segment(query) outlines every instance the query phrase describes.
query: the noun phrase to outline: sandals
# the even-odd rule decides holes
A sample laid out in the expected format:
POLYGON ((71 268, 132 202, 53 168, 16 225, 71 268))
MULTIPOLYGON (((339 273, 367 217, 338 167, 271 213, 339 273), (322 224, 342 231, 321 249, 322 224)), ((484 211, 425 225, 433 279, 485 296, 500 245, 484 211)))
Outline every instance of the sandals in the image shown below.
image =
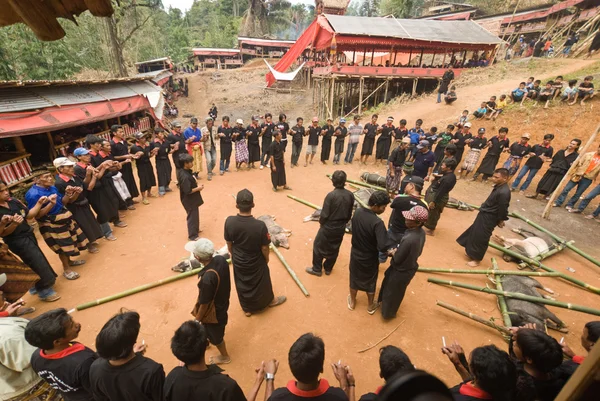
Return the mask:
POLYGON ((85 260, 70 260, 69 262, 69 266, 73 267, 80 266, 84 264, 85 264, 85 260))
POLYGON ((379 307, 379 303, 374 303, 372 306, 367 309, 367 312, 371 315, 372 315, 376 312, 379 307))
POLYGON ((62 297, 56 293, 53 294, 43 298, 41 296, 40 299, 41 301, 48 302, 53 302, 58 300, 62 297))
POLYGON ((64 277, 68 280, 75 280, 79 278, 80 278, 80 276, 77 272, 73 271, 69 271, 67 274, 67 272, 63 272, 63 277, 64 277))
POLYGON ((278 306, 282 304, 286 301, 287 298, 284 296, 277 296, 271 304, 269 304, 269 307, 274 307, 278 306))
POLYGON ((143 199, 145 200, 142 200, 142 203, 145 205, 149 205, 150 203, 147 199, 143 199))
POLYGON ((292 190, 292 188, 286 185, 286 186, 283 187, 284 190, 292 190))
POLYGON ((350 294, 348 294, 347 299, 347 306, 350 311, 353 311, 354 309, 355 308, 351 306, 351 298, 350 294))
POLYGON ((33 307, 21 307, 19 308, 18 309, 16 315, 18 317, 35 312, 37 310, 33 307))

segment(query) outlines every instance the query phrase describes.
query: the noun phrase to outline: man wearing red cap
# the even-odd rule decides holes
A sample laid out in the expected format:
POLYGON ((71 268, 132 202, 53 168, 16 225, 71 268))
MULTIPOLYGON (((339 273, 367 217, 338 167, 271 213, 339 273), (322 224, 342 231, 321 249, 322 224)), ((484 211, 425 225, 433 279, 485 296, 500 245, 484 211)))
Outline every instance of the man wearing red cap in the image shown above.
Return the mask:
POLYGON ((407 229, 400 243, 398 248, 393 255, 391 264, 386 271, 379 295, 378 301, 381 306, 382 315, 384 319, 390 319, 396 317, 397 312, 402 302, 407 288, 415 274, 418 268, 418 257, 421 255, 425 242, 426 235, 422 227, 428 218, 428 210, 424 207, 415 205, 412 209, 402 212, 407 229))

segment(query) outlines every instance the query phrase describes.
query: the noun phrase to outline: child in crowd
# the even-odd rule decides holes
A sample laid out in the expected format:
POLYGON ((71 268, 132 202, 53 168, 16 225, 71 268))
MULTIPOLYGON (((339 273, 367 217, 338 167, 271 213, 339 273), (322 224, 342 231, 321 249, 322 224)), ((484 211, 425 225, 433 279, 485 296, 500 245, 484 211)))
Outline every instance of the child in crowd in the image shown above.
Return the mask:
POLYGON ((532 88, 533 88, 535 79, 534 77, 529 77, 527 80, 526 85, 526 89, 528 90, 532 88))
POLYGON ((455 90, 456 92, 456 88, 455 86, 451 86, 450 91, 446 93, 444 99, 446 103, 447 104, 451 104, 455 101, 457 100, 457 96, 455 90))
POLYGON ((495 96, 491 96, 490 100, 486 103, 486 107, 487 111, 486 110, 486 115, 488 115, 488 119, 489 119, 496 109, 496 101, 497 97, 495 96))
POLYGON ((504 109, 507 105, 508 103, 507 98, 508 97, 504 94, 500 96, 500 98, 496 104, 495 110, 490 114, 491 115, 487 118, 495 121, 498 116, 502 113, 504 109))
POLYGON ((460 115, 456 124, 456 125, 460 125, 463 126, 468 122, 468 118, 469 112, 468 110, 463 110, 462 114, 460 115))
POLYGON ((553 83, 552 87, 554 91, 554 93, 552 99, 553 100, 557 99, 560 96, 563 89, 563 84, 564 86, 563 80, 563 76, 558 75, 560 76, 557 76, 553 83))
POLYGON ((577 92, 578 94, 578 88, 574 85, 578 84, 576 79, 573 79, 568 81, 568 86, 564 91, 561 97, 561 101, 574 102, 576 98, 577 92))
POLYGON ((552 81, 548 81, 545 86, 540 92, 539 96, 538 97, 539 101, 545 102, 544 108, 548 108, 549 103, 554 93, 554 87, 553 89, 554 82, 552 81))
POLYGON ((511 92, 511 98, 513 102, 521 102, 525 96, 527 91, 525 87, 526 83, 525 82, 521 82, 518 88, 517 88, 511 92))
POLYGON ((541 87, 541 80, 535 80, 532 87, 527 90, 527 94, 526 95, 521 102, 521 104, 526 100, 535 100, 537 99, 542 88, 541 87))
POLYGON ((572 105, 578 100, 576 99, 581 98, 581 105, 584 105, 585 101, 591 99, 594 95, 594 86, 592 82, 594 76, 586 76, 583 81, 579 86, 578 91, 574 100, 568 105, 572 105))
POLYGON ((473 114, 478 120, 482 119, 486 114, 488 109, 487 108, 487 104, 486 102, 482 102, 480 106, 473 114))

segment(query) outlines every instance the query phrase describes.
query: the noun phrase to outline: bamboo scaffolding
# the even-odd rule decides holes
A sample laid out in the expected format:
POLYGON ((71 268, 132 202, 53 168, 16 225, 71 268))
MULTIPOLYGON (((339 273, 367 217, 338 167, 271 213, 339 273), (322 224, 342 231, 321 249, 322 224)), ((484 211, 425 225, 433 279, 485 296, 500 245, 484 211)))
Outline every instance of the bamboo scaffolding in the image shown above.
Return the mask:
POLYGON ((600 266, 600 261, 597 260, 590 255, 586 253, 571 244, 570 240, 569 242, 555 234, 546 229, 540 225, 528 219, 516 212, 512 212, 511 216, 515 217, 525 222, 540 231, 543 232, 551 237, 560 244, 566 247, 593 263, 597 266, 600 266))
POLYGON ((593 315, 600 316, 600 310, 581 305, 566 303, 548 299, 517 293, 497 290, 486 287, 480 287, 473 285, 451 281, 437 279, 429 277, 428 282, 440 285, 444 285, 492 294, 498 295, 502 295, 506 297, 554 306, 580 312, 593 315))
MULTIPOLYGON (((512 323, 510 318, 506 301, 505 297, 502 295, 498 295, 498 304, 500 311, 502 315, 503 322, 506 327, 511 327, 512 323)), ((491 258, 492 266, 494 272, 494 276, 496 283, 496 290, 504 292, 502 285, 502 275, 499 270, 497 262, 495 258, 491 258)))
POLYGON ((419 267, 416 272, 431 273, 445 273, 460 274, 495 275, 499 274, 506 275, 525 276, 548 277, 560 277, 561 273, 557 272, 533 272, 523 271, 501 270, 480 270, 458 269, 429 268, 423 268, 419 267))
MULTIPOLYGON (((558 272, 553 269, 541 263, 541 262, 527 257, 509 249, 503 247, 492 242, 489 242, 489 246, 511 256, 522 260, 526 263, 532 266, 538 267, 546 271, 551 272, 558 272)), ((584 288, 596 294, 600 294, 600 288, 595 287, 588 284, 580 280, 566 274, 559 272, 559 277, 565 280, 584 288)))
POLYGON ((298 277, 294 271, 285 260, 283 256, 279 251, 274 245, 273 243, 270 243, 269 248, 274 252, 288 272, 297 285, 306 297, 309 297, 309 293, 298 277))
POLYGON ((288 194, 287 197, 298 202, 317 210, 320 209, 322 208, 310 202, 304 200, 295 196, 291 195, 288 194))
POLYGON ((469 312, 464 311, 458 308, 444 302, 437 300, 436 305, 444 308, 451 311, 475 321, 479 323, 494 329, 507 336, 510 336, 511 334, 510 330, 506 327, 497 325, 491 321, 469 312))

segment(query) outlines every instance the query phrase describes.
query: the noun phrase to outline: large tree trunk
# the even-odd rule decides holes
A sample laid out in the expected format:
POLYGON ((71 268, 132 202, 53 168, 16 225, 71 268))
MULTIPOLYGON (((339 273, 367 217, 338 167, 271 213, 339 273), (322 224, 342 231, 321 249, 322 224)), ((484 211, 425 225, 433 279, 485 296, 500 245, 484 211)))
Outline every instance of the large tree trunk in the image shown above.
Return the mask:
POLYGON ((113 16, 105 18, 107 25, 110 39, 111 51, 114 65, 113 69, 115 74, 119 77, 127 77, 127 70, 123 53, 123 49, 120 41, 118 35, 116 23, 113 16))
POLYGON ((241 36, 256 37, 263 37, 270 33, 267 19, 266 10, 263 0, 248 0, 248 7, 242 26, 240 33, 241 36))

